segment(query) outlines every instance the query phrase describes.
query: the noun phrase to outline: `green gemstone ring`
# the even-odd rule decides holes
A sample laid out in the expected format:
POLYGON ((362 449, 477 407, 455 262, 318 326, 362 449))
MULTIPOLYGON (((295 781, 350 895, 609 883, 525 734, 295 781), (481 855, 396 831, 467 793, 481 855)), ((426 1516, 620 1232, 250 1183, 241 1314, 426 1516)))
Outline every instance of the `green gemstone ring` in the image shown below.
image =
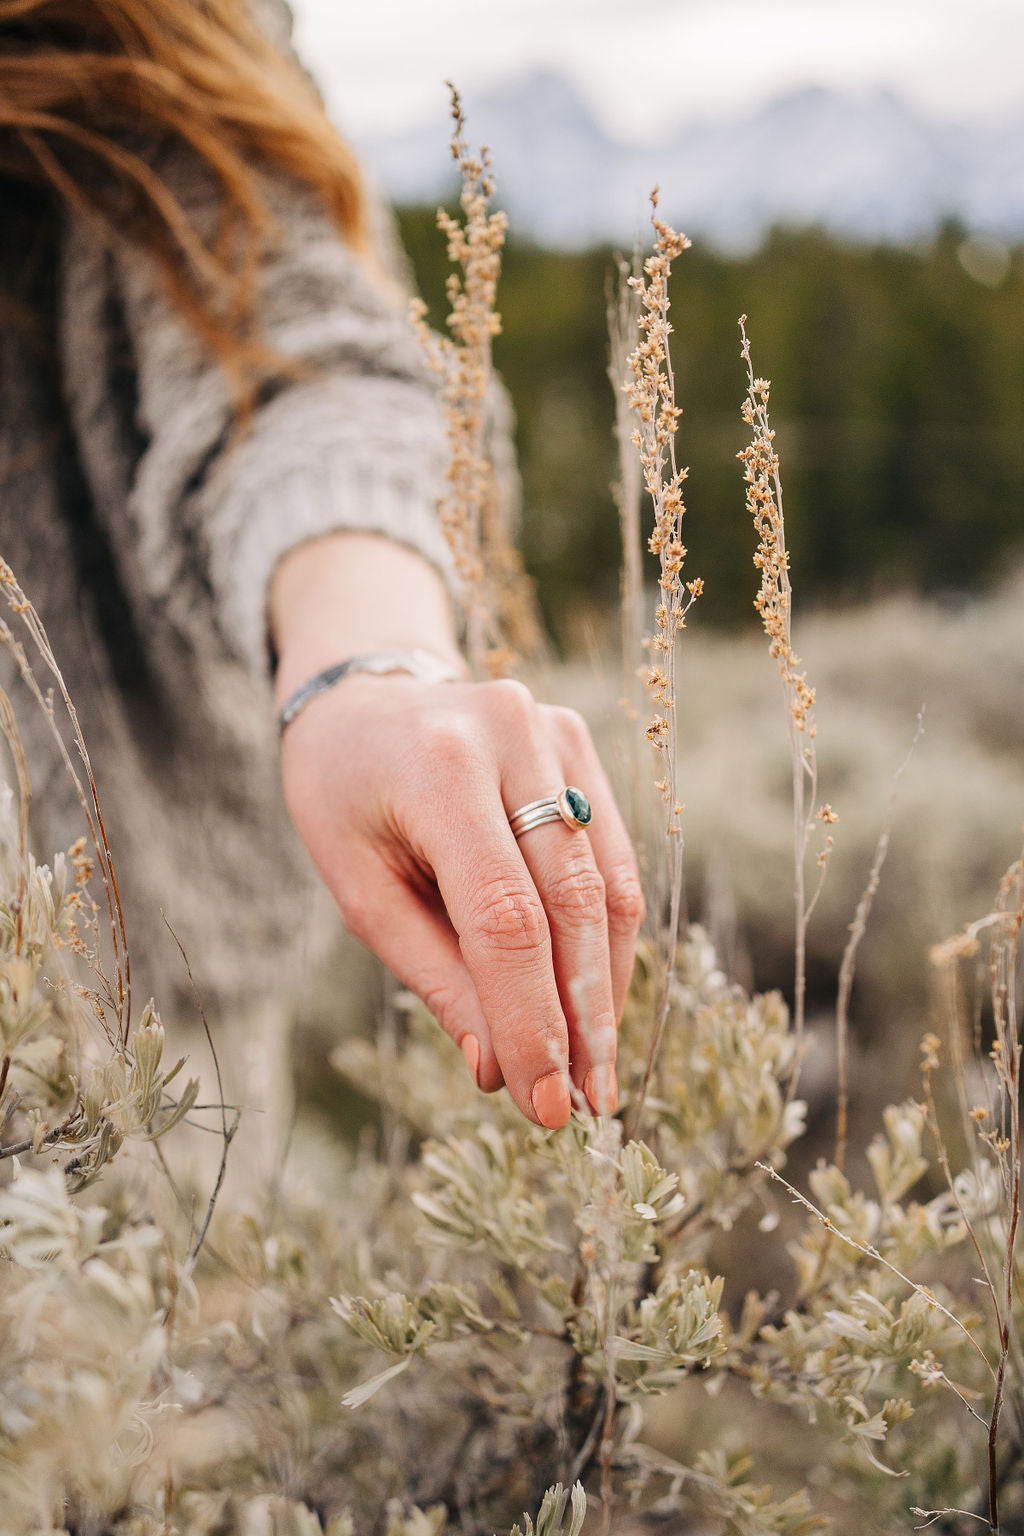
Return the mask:
POLYGON ((592 822, 592 809, 589 801, 582 791, 573 786, 566 786, 555 795, 533 801, 523 806, 509 818, 511 830, 517 838, 536 827, 552 821, 561 821, 573 830, 582 830, 592 822))

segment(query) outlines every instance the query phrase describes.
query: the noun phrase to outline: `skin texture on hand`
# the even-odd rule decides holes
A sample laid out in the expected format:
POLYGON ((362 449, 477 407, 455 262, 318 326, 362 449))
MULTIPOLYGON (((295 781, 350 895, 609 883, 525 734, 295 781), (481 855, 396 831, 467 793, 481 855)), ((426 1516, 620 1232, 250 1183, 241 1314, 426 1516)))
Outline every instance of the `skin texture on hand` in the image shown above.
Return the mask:
MULTIPOLYGON (((634 855, 585 724, 573 711, 538 704, 520 683, 508 682, 425 684, 406 675, 351 675, 309 704, 285 731, 282 747, 283 785, 291 816, 348 926, 426 1005, 461 1049, 481 1089, 505 1085, 528 1119, 552 1127, 566 1123, 576 1089, 598 1113, 614 1110, 616 1034, 631 974, 643 903, 634 855), (507 817, 521 806, 569 783, 584 789, 594 809, 590 830, 578 831, 554 821, 514 838, 507 817)), ((427 597, 401 609, 406 627, 400 639, 376 627, 381 608, 366 601, 378 558, 394 559, 389 545, 371 536, 345 535, 296 553, 308 570, 293 566, 271 596, 281 663, 279 698, 323 665, 371 648, 416 645, 450 657, 454 640, 434 619, 445 607, 428 585, 439 578, 408 550, 411 587, 427 597), (309 613, 337 614, 337 581, 358 587, 366 621, 347 609, 348 634, 326 637, 309 613)), ((389 564, 389 599, 395 596, 394 566, 389 564)))

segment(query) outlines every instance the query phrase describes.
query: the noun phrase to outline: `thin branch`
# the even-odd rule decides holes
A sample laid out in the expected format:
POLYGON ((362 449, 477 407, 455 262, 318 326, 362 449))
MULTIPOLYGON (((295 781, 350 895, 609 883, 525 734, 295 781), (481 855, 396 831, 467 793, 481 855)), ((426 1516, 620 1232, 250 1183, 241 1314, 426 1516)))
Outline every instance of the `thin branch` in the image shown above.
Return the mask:
POLYGON ((959 1508, 946 1508, 938 1510, 928 1510, 915 1506, 910 1506, 910 1514, 925 1517, 923 1524, 914 1528, 921 1530, 926 1529, 940 1519, 950 1516, 957 1516, 976 1520, 992 1529, 988 1519, 971 1511, 959 1508))
POLYGON ((879 836, 867 883, 856 908, 840 966, 836 1008, 837 1072, 838 1079, 835 1166, 841 1170, 844 1166, 847 1141, 849 1079, 848 1074, 848 1030, 849 1008, 859 947, 863 938, 889 847, 895 803, 902 779, 924 730, 924 705, 918 712, 913 738, 908 750, 893 779, 882 830, 879 836))
POLYGON ((183 1267, 183 1273, 186 1277, 192 1273, 209 1229, 216 1203, 225 1177, 229 1147, 240 1124, 241 1114, 237 1112, 232 1122, 224 1131, 223 1146, 217 1177, 210 1197, 202 1226, 183 1267))
POLYGON ((14 765, 18 784, 18 857, 17 890, 15 901, 15 920, 14 951, 16 955, 21 955, 23 940, 24 908, 27 894, 28 842, 28 823, 32 792, 27 763, 13 705, 5 691, 0 688, 0 729, 7 741, 14 765))
POLYGON ((160 913, 178 948, 185 966, 195 1003, 201 1019, 213 1061, 220 1101, 223 1145, 218 1171, 202 1225, 183 1266, 183 1275, 187 1277, 194 1269, 211 1223, 215 1206, 225 1177, 229 1149, 241 1121, 241 1110, 236 1110, 232 1123, 228 1125, 223 1084, 218 1056, 209 1024, 184 946, 164 913, 160 913))
MULTIPOLYGON (((77 1095, 71 1110, 62 1123, 47 1133, 42 1140, 40 1147, 52 1146, 61 1141, 74 1124, 78 1116, 80 1103, 77 1095)), ((16 1156, 26 1155, 34 1150, 34 1143, 32 1137, 17 1143, 12 1143, 0 1147, 0 1160, 16 1156)), ((78 1150, 80 1156, 81 1149, 78 1150)))

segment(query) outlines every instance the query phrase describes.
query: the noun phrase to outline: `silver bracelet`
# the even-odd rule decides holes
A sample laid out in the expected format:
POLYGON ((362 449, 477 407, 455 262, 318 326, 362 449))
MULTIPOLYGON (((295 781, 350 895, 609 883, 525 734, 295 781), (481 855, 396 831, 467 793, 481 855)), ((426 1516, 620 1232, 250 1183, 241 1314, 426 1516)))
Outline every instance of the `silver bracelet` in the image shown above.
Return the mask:
POLYGON ((323 670, 306 681, 289 698, 278 715, 279 734, 299 714, 312 699, 327 691, 343 678, 352 673, 363 672, 381 675, 399 672, 408 674, 428 683, 435 683, 461 680, 464 676, 457 668, 426 651, 415 649, 410 651, 388 650, 357 655, 323 670))

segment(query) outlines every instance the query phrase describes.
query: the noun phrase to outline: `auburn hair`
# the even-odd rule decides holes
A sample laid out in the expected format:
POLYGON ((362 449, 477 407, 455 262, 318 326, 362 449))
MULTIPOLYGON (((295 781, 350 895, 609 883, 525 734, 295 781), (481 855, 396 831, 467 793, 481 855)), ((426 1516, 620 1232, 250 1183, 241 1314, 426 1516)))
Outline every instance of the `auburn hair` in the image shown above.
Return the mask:
POLYGON ((255 276, 276 227, 265 198, 264 173, 282 173, 314 191, 349 244, 365 253, 369 246, 360 176, 355 158, 330 125, 312 84, 292 56, 278 51, 254 23, 245 0, 0 0, 0 175, 47 186, 111 236, 125 233, 155 258, 173 302, 244 390, 252 387, 252 366, 267 363, 255 311, 255 276), (184 142, 218 187, 220 213, 214 230, 197 230, 174 192, 159 176, 160 150, 170 139, 184 142))

